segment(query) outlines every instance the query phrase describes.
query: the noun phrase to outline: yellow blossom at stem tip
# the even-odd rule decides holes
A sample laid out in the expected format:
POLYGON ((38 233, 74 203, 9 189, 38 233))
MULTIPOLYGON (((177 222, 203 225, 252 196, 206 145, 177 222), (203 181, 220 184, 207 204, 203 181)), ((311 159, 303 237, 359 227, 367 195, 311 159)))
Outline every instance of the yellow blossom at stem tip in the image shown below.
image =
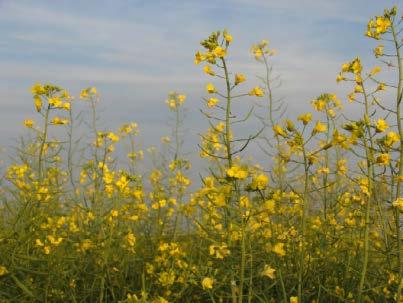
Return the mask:
POLYGON ((384 132, 389 126, 385 120, 381 119, 380 118, 377 122, 375 128, 376 126, 376 132, 379 133, 384 132))
POLYGON ((209 65, 207 65, 203 67, 203 71, 207 74, 213 76, 215 76, 215 72, 213 71, 209 65))
POLYGON ((213 84, 212 83, 208 83, 206 86, 206 89, 208 93, 213 94, 211 93, 216 93, 217 91, 217 90, 213 84))
POLYGON ((392 204, 392 206, 396 208, 401 212, 403 213, 403 198, 401 197, 399 197, 399 198, 395 200, 392 204))
POLYGON ((205 277, 202 281, 201 283, 203 288, 203 289, 207 290, 205 289, 212 289, 213 287, 213 283, 214 283, 213 279, 209 278, 210 277, 205 277))
POLYGON ((252 96, 263 97, 264 95, 264 91, 258 86, 254 87, 251 91, 249 91, 248 95, 252 96))
POLYGON ((273 126, 273 130, 276 136, 288 137, 287 136, 287 134, 280 125, 277 124, 273 126))
POLYGON ((235 74, 235 85, 237 85, 245 81, 246 79, 246 77, 242 74, 235 74))
POLYGON ((318 120, 315 126, 313 131, 317 133, 321 133, 326 131, 327 129, 327 125, 323 123, 322 123, 319 121, 318 120))
POLYGON ((284 243, 279 243, 275 244, 272 250, 274 253, 281 257, 285 256, 286 254, 286 252, 284 248, 284 243))
POLYGON ((222 47, 218 46, 215 49, 214 47, 213 53, 216 57, 223 58, 226 54, 226 49, 225 51, 222 47))
POLYGON ((219 101, 217 98, 209 98, 207 102, 207 106, 210 108, 214 107, 219 101))
POLYGON ((248 171, 245 169, 238 166, 233 166, 228 169, 227 170, 227 176, 238 179, 244 179, 248 177, 248 171))
POLYGON ((264 267, 264 268, 261 274, 263 276, 265 276, 271 279, 274 279, 275 277, 275 271, 277 271, 270 266, 266 264, 264 267))
POLYGON ((24 120, 24 123, 25 127, 30 128, 32 128, 34 124, 34 121, 30 119, 26 119, 28 120, 24 120))
POLYGON ((312 113, 307 113, 305 114, 299 115, 297 118, 297 120, 301 121, 304 125, 307 125, 312 119, 312 113))

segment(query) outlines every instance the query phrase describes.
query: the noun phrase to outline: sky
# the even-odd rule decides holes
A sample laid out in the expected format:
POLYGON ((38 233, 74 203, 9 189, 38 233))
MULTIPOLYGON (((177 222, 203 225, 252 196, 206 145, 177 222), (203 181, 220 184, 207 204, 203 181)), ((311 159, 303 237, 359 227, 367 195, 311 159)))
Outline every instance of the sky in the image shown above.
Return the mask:
MULTIPOLYGON (((8 148, 15 144, 15 140, 26 132, 22 123, 25 118, 36 118, 30 89, 34 83, 53 83, 63 87, 76 96, 83 87, 96 86, 101 96, 100 107, 103 127, 114 130, 123 122, 137 121, 140 127, 142 144, 146 146, 159 143, 161 137, 170 134, 168 122, 172 116, 166 107, 165 100, 168 92, 174 90, 187 95, 185 129, 186 150, 193 154, 197 151, 198 134, 206 129, 206 123, 199 111, 203 106, 204 88, 206 83, 213 80, 202 72, 202 66, 196 66, 193 62, 195 52, 201 49, 199 42, 213 31, 227 28, 234 38, 228 57, 229 65, 232 71, 245 73, 248 80, 245 84, 245 90, 258 84, 257 76, 264 73, 262 65, 255 61, 250 53, 250 46, 265 38, 271 42, 269 46, 279 52, 272 60, 275 72, 281 76, 282 85, 275 93, 277 97, 283 98, 288 107, 287 116, 293 117, 302 112, 310 110, 309 101, 323 92, 338 93, 345 101, 346 86, 336 84, 335 79, 341 65, 359 55, 365 64, 372 64, 372 50, 376 42, 363 36, 369 18, 382 13, 384 8, 398 5, 399 1, 380 0, 232 0, 210 1, 148 0, 144 1, 126 0, 38 0, 34 1, 14 0, 0 0, 0 133, 2 146, 8 148)), ((244 100, 245 104, 256 100, 244 100)))

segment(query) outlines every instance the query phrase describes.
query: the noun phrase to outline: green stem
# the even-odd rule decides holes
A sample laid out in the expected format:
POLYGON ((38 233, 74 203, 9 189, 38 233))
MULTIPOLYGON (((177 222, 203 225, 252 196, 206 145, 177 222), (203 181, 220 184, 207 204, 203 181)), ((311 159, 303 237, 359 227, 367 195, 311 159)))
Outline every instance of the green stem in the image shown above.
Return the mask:
MULTIPOLYGON (((400 198, 401 192, 401 180, 403 172, 403 130, 401 120, 401 113, 400 108, 402 97, 403 67, 401 61, 399 41, 394 25, 392 23, 391 29, 396 51, 397 60, 398 68, 398 83, 396 101, 396 117, 398 130, 400 138, 399 155, 399 163, 398 176, 396 186, 396 199, 400 198)), ((403 264, 402 259, 401 252, 400 217, 400 213, 398 209, 395 209, 394 213, 395 221, 396 234, 397 248, 397 255, 399 267, 398 271, 399 275, 398 282, 397 301, 399 301, 401 297, 402 293, 402 286, 403 264)))
POLYGON ((48 105, 45 115, 44 122, 44 128, 43 137, 41 143, 38 159, 38 174, 39 180, 41 180, 43 171, 42 165, 44 149, 47 139, 48 128, 49 124, 48 120, 49 120, 50 105, 48 105))
POLYGON ((366 156, 367 162, 367 166, 368 188, 369 194, 366 206, 365 215, 364 243, 364 253, 362 267, 359 284, 358 293, 358 303, 361 303, 363 299, 362 296, 367 273, 369 254, 369 235, 371 203, 374 194, 373 185, 374 178, 373 157, 373 137, 371 132, 371 128, 369 120, 369 104, 366 92, 365 91, 364 84, 362 84, 363 92, 364 99, 365 111, 364 121, 367 134, 369 140, 364 136, 363 140, 366 156), (371 145, 368 146, 368 140, 371 145))
POLYGON ((304 172, 304 187, 302 207, 301 228, 301 241, 299 249, 300 250, 299 255, 298 283, 298 303, 303 303, 303 279, 304 265, 305 253, 304 244, 306 228, 306 219, 308 207, 307 208, 308 199, 308 195, 309 173, 309 164, 308 159, 306 153, 305 146, 303 143, 304 172))
POLYGON ((227 98, 226 106, 225 127, 225 139, 226 151, 227 155, 228 167, 232 167, 232 163, 231 142, 231 128, 230 124, 231 104, 231 89, 228 71, 225 59, 221 58, 225 74, 226 88, 226 100, 227 98))

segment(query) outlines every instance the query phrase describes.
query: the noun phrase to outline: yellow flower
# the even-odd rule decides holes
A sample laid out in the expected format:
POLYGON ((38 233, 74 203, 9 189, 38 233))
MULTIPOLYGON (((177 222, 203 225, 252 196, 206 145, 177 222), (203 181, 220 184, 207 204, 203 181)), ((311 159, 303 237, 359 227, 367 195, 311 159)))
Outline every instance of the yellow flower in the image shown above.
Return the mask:
POLYGON ((360 85, 356 85, 354 91, 356 93, 363 93, 363 87, 360 85))
POLYGON ((129 246, 133 247, 134 246, 136 242, 136 238, 132 232, 129 232, 126 236, 126 240, 129 245, 129 246))
POLYGON ((231 43, 233 39, 233 37, 229 34, 226 32, 224 32, 223 37, 224 35, 224 40, 225 38, 226 42, 231 43))
POLYGON ((355 58, 350 67, 353 73, 355 74, 359 74, 362 70, 362 66, 359 58, 355 58))
POLYGON ((264 207, 265 211, 266 211, 270 214, 274 214, 275 212, 276 203, 275 200, 271 199, 270 200, 266 200, 264 203, 264 207))
POLYGON ((219 101, 217 98, 209 98, 207 102, 207 106, 210 108, 214 107, 219 101))
POLYGON ((209 253, 212 257, 213 256, 218 259, 223 259, 230 254, 230 250, 229 250, 227 245, 225 244, 220 245, 222 246, 214 245, 210 245, 209 248, 209 253))
POLYGON ((242 208, 248 208, 250 204, 250 201, 248 197, 244 195, 240 197, 239 203, 242 208))
POLYGON ((329 116, 329 117, 334 118, 336 115, 335 111, 333 110, 335 109, 329 109, 326 111, 329 116))
POLYGON ((225 51, 222 47, 218 46, 214 48, 213 53, 216 57, 218 57, 223 58, 226 54, 226 49, 225 51))
POLYGON ((67 102, 63 104, 62 107, 64 109, 68 111, 71 109, 71 103, 69 102, 67 102))
POLYGON ((81 98, 79 99, 87 99, 91 97, 91 95, 93 96, 97 94, 97 89, 94 87, 89 87, 87 88, 82 90, 79 97, 81 98))
POLYGON ((210 277, 205 277, 202 281, 201 283, 204 290, 205 289, 212 289, 213 287, 213 283, 214 283, 213 279, 209 278, 210 277))
POLYGON ((153 300, 153 303, 169 303, 169 301, 164 298, 159 296, 157 299, 153 300))
POLYGON ((41 97, 37 96, 34 97, 34 101, 35 109, 38 111, 36 112, 40 112, 42 108, 42 101, 41 97))
POLYGON ((346 72, 350 72, 355 74, 356 75, 360 74, 362 70, 362 67, 360 59, 357 57, 352 61, 348 63, 344 63, 342 66, 342 73, 346 72))
POLYGON ((308 113, 298 116, 297 120, 301 121, 305 125, 307 125, 312 119, 312 115, 311 113, 308 113))
POLYGON ((50 105, 54 107, 61 107, 62 105, 62 100, 58 97, 52 97, 48 99, 49 106, 50 105))
POLYGON ((348 72, 349 70, 350 64, 348 63, 344 63, 342 66, 342 72, 348 72))
POLYGON ((47 255, 50 254, 51 251, 49 246, 44 246, 43 249, 44 249, 44 253, 47 255))
POLYGON ((351 103, 356 100, 355 94, 354 93, 350 93, 348 96, 348 101, 351 103))
POLYGON ((85 239, 80 243, 80 247, 81 251, 86 251, 90 249, 94 246, 91 240, 89 239, 85 239))
POLYGON ((376 124, 376 132, 379 133, 384 132, 389 126, 385 120, 381 119, 379 119, 376 124))
POLYGON ((212 83, 208 83, 206 86, 206 89, 208 93, 213 94, 211 93, 216 93, 217 91, 217 90, 213 84, 212 83))
POLYGON ((242 74, 235 74, 235 85, 237 85, 245 81, 246 79, 246 77, 242 74))
POLYGON ((327 129, 327 125, 323 123, 322 123, 319 121, 318 120, 315 126, 313 131, 317 133, 325 132, 327 129))
POLYGON ((51 121, 50 123, 56 125, 65 125, 69 123, 69 120, 67 119, 63 119, 58 117, 54 117, 51 121))
POLYGON ((113 142, 118 142, 120 138, 115 134, 111 132, 110 131, 107 135, 107 138, 113 142))
POLYGON ((379 155, 376 159, 376 163, 377 163, 381 165, 388 165, 390 162, 390 155, 387 153, 383 153, 379 155))
POLYGON ((391 22, 389 18, 382 17, 378 17, 376 21, 377 21, 377 27, 378 25, 377 31, 382 32, 386 32, 391 25, 391 22))
POLYGON ((81 98, 79 99, 87 99, 89 97, 89 93, 88 89, 83 89, 85 90, 82 90, 79 97, 81 98))
POLYGON ((269 178, 265 175, 263 173, 252 179, 251 189, 256 190, 264 190, 266 187, 269 181, 269 178))
POLYGON ((263 56, 263 52, 262 49, 258 48, 257 48, 253 50, 254 56, 255 54, 255 59, 258 59, 263 56))
POLYGON ((209 65, 207 65, 203 67, 203 71, 207 74, 213 76, 215 76, 215 72, 213 71, 209 65))
POLYGON ((279 243, 275 244, 272 250, 274 253, 281 257, 285 256, 286 254, 286 252, 284 248, 284 243, 279 243))
POLYGON ((339 73, 336 79, 336 82, 344 81, 345 79, 345 77, 340 73, 339 73))
POLYGON ((386 90, 386 85, 383 83, 379 83, 376 89, 377 91, 381 91, 386 90))
POLYGON ((53 236, 52 235, 48 235, 47 238, 47 239, 51 244, 56 246, 60 244, 62 242, 63 238, 59 237, 57 239, 53 236))
POLYGON ((318 99, 313 101, 312 100, 312 105, 316 111, 321 111, 325 109, 326 107, 326 101, 322 99, 318 99))
POLYGON ((34 121, 30 119, 26 119, 28 120, 24 120, 24 125, 28 128, 32 128, 34 124, 34 121))
POLYGON ((375 75, 381 71, 381 68, 378 66, 375 67, 371 70, 370 75, 373 75, 371 76, 375 75))
POLYGON ((225 124, 222 122, 218 123, 215 127, 215 130, 219 132, 222 132, 225 128, 225 124))
POLYGON ((39 247, 43 247, 44 246, 43 242, 39 239, 36 239, 35 241, 35 245, 39 247))
POLYGON ((177 99, 178 97, 178 100, 179 104, 182 105, 186 99, 186 95, 182 94, 178 95, 177 99))
POLYGON ((395 143, 400 141, 400 136, 396 133, 392 131, 388 133, 385 138, 385 144, 390 147, 391 146, 395 143))
POLYGON ((269 279, 274 279, 275 277, 275 271, 277 271, 269 266, 270 265, 265 264, 263 271, 261 273, 262 276, 265 276, 271 278, 269 279))
POLYGON ((197 65, 198 64, 206 59, 207 58, 198 51, 195 55, 194 63, 197 65))
POLYGON ((330 173, 330 169, 327 167, 320 167, 322 168, 318 168, 317 171, 318 174, 328 174, 330 173))
POLYGON ((287 130, 291 132, 295 131, 295 126, 293 122, 291 120, 287 119, 286 120, 286 126, 287 130))
POLYGON ((227 175, 232 178, 240 179, 244 179, 248 177, 248 171, 245 169, 238 166, 232 166, 231 168, 227 169, 227 175))
POLYGON ((401 212, 403 212, 403 198, 399 197, 399 198, 395 200, 392 204, 392 206, 396 208, 401 212))
POLYGON ((287 134, 286 133, 280 125, 277 124, 273 126, 273 130, 276 136, 278 136, 287 137, 287 134))
POLYGON ((298 303, 298 297, 296 296, 291 296, 290 299, 290 303, 298 303))
POLYGON ((124 175, 123 175, 118 179, 120 180, 116 181, 116 185, 122 192, 126 188, 129 183, 129 179, 124 175))
POLYGON ((253 96, 261 97, 264 96, 264 91, 258 86, 254 87, 248 94, 248 95, 253 96))
POLYGON ((0 266, 0 276, 3 276, 7 274, 8 272, 7 268, 4 266, 0 266))
POLYGON ((171 110, 172 109, 176 109, 177 106, 176 101, 175 99, 167 99, 165 102, 171 110))
POLYGON ((374 52, 376 58, 381 57, 379 56, 383 56, 384 45, 377 45, 379 46, 375 47, 374 52))
POLYGON ((31 87, 31 93, 34 95, 40 95, 45 93, 46 92, 45 88, 40 84, 39 83, 35 84, 35 85, 31 87))

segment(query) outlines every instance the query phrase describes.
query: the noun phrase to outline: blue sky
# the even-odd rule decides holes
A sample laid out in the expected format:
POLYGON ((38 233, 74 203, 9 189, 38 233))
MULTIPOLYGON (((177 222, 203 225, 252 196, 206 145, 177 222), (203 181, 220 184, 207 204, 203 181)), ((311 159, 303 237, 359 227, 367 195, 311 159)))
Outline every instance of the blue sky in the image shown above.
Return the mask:
POLYGON ((186 125, 190 152, 195 149, 197 135, 206 125, 198 111, 202 104, 205 83, 212 80, 203 74, 200 67, 193 64, 194 53, 199 49, 199 42, 212 31, 227 28, 234 38, 229 61, 234 72, 244 72, 248 78, 247 88, 257 84, 256 75, 263 73, 262 66, 255 62, 249 52, 250 45, 264 39, 270 40, 270 46, 278 50, 278 56, 272 59, 275 69, 281 76, 283 84, 276 94, 285 98, 289 108, 289 116, 308 110, 310 100, 325 91, 343 94, 347 91, 334 81, 342 63, 360 55, 366 63, 371 63, 371 49, 376 44, 363 35, 370 17, 382 13, 384 8, 396 5, 399 1, 359 0, 256 0, 188 1, 168 0, 160 1, 96 0, 50 0, 46 1, 0 0, 0 132, 3 146, 9 146, 23 131, 22 120, 35 117, 29 87, 36 82, 50 82, 61 85, 76 96, 81 88, 96 86, 102 95, 101 108, 105 127, 116 129, 121 122, 135 121, 139 123, 144 145, 158 144, 160 136, 170 135, 166 124, 170 115, 164 103, 167 93, 173 89, 187 94, 188 119, 186 125))

